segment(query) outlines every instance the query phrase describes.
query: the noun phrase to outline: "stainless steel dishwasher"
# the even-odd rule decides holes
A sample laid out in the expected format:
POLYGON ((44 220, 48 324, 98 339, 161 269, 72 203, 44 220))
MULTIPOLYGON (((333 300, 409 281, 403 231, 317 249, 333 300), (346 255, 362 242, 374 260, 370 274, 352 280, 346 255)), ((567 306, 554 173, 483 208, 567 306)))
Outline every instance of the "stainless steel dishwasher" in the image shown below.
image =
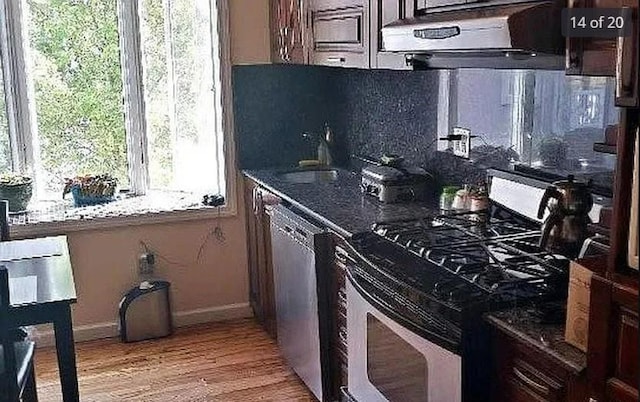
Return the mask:
POLYGON ((282 205, 276 205, 270 208, 271 220, 271 237, 277 325, 277 339, 280 350, 287 362, 318 399, 322 401, 329 398, 329 370, 328 333, 329 329, 326 275, 327 270, 322 268, 326 262, 328 247, 327 232, 282 205))

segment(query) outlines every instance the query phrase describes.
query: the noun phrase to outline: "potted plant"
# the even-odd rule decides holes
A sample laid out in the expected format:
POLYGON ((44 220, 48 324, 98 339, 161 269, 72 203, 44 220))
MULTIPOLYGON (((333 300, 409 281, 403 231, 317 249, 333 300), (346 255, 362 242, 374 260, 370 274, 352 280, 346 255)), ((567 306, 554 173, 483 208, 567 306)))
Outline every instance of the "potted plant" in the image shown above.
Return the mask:
POLYGON ((66 194, 71 193, 76 207, 102 204, 115 200, 114 196, 117 185, 117 179, 107 174, 95 175, 77 176, 72 179, 66 179, 66 183, 63 192, 63 198, 66 194))
POLYGON ((8 201, 9 205, 8 207, 10 212, 18 212, 25 211, 32 197, 33 185, 33 181, 31 177, 19 174, 11 173, 6 173, 1 175, 0 176, 0 199, 8 201))
POLYGON ((568 145, 564 139, 556 137, 544 137, 539 144, 539 156, 543 166, 550 167, 562 167, 566 162, 568 147, 568 145))

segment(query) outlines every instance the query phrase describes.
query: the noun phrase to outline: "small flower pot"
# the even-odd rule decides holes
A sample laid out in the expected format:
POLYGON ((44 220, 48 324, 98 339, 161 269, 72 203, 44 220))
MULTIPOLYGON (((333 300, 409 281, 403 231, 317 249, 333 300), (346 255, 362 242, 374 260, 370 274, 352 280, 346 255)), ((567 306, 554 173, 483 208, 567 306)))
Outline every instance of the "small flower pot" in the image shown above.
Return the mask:
POLYGON ((10 212, 18 212, 25 211, 32 197, 33 185, 32 181, 19 184, 0 184, 0 199, 7 200, 9 205, 8 207, 10 212))

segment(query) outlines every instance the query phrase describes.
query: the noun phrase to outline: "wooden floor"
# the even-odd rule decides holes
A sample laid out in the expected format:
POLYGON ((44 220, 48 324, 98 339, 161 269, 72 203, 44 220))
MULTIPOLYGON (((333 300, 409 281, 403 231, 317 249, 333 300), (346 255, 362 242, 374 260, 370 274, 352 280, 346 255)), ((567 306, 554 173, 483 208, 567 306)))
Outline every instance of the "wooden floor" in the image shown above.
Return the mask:
MULTIPOLYGON (((285 364, 278 352, 276 343, 252 320, 240 320, 181 329, 170 338, 128 344, 124 344, 115 339, 79 343, 76 347, 81 402, 146 401, 314 401, 313 397, 299 379, 285 364)), ((44 402, 61 400, 55 351, 51 349, 39 349, 36 355, 37 384, 39 401, 44 402)))

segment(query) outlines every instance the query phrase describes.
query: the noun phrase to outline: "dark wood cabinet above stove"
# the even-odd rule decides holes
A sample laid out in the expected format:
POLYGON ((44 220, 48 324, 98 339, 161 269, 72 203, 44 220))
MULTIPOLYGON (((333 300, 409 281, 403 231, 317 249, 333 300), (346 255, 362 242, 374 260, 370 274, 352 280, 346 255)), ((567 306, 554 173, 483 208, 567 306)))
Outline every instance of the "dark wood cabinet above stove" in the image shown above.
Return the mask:
POLYGON ((639 68, 638 53, 638 0, 568 0, 568 8, 613 8, 617 9, 629 7, 632 11, 633 31, 632 35, 618 38, 567 38, 566 61, 566 70, 568 74, 575 75, 602 76, 611 76, 616 78, 616 105, 622 107, 638 107, 638 72, 639 68))
POLYGON ((370 0, 371 26, 370 34, 371 50, 371 68, 380 68, 400 70, 410 70, 411 68, 407 63, 404 55, 396 53, 387 52, 383 49, 381 30, 385 25, 398 20, 413 17, 416 7, 415 0, 370 0))

